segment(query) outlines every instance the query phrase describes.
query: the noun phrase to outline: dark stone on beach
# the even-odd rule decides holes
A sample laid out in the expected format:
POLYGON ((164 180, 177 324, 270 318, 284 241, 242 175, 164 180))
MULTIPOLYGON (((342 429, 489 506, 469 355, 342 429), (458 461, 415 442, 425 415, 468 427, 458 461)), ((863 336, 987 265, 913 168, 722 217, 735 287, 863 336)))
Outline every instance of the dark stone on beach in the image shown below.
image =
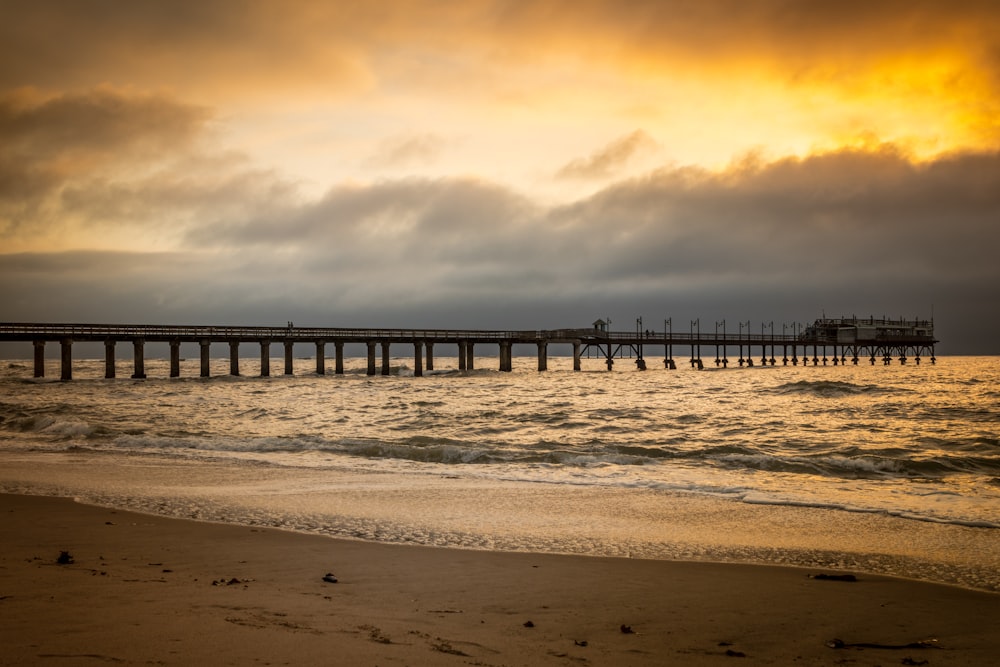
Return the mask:
POLYGON ((620 626, 620 631, 624 634, 634 634, 634 630, 629 626, 624 624, 620 626))
POLYGON ((527 628, 531 628, 535 627, 535 625, 530 619, 523 624, 523 626, 527 628))
POLYGON ((338 583, 338 579, 332 573, 328 573, 322 577, 322 581, 329 583, 338 583))
POLYGON ((68 551, 61 551, 59 555, 56 560, 56 563, 61 565, 72 564, 75 562, 73 557, 69 553, 68 551))
POLYGON ((575 645, 577 646, 584 647, 588 646, 588 642, 585 640, 574 640, 575 645))
POLYGON ((820 574, 812 575, 811 578, 818 580, 853 582, 859 581, 854 574, 820 574))
POLYGON ((222 579, 218 580, 213 580, 212 585, 215 586, 229 586, 242 584, 246 584, 250 580, 245 580, 241 581, 240 579, 234 577, 229 580, 222 579))
POLYGON ((746 654, 742 652, 733 650, 728 648, 724 654, 728 657, 737 657, 741 658, 746 657, 746 654))

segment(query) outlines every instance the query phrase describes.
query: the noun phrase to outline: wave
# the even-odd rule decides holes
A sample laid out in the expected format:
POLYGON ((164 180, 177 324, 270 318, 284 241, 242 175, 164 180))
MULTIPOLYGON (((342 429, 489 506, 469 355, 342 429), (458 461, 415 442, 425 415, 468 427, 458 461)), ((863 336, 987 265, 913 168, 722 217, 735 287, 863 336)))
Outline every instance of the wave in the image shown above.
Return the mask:
POLYGON ((846 395, 872 395, 902 393, 908 391, 904 389, 873 384, 855 384, 850 382, 826 380, 800 380, 779 385, 767 391, 774 394, 807 394, 825 397, 840 397, 846 395))

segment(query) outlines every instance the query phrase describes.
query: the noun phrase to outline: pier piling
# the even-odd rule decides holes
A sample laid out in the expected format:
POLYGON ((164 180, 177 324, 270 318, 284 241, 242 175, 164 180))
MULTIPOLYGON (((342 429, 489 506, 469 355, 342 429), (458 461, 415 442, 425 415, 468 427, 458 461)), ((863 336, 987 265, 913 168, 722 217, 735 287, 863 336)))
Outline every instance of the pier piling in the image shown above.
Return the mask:
POLYGON ((271 340, 262 340, 260 343, 260 377, 270 377, 270 350, 271 340))
POLYGON ((116 344, 114 340, 110 339, 106 339, 104 342, 105 350, 105 379, 112 379, 116 377, 116 367, 115 350, 116 344))
POLYGON ((68 338, 65 338, 60 341, 61 349, 61 380, 68 381, 72 379, 72 340, 68 338))
POLYGON ((239 365, 239 341, 229 340, 230 358, 230 376, 240 376, 239 365))
POLYGON ((202 339, 199 341, 200 353, 200 376, 204 378, 210 377, 210 348, 211 342, 206 339, 202 339))
POLYGON ((294 359, 293 354, 294 342, 291 340, 286 340, 283 342, 284 352, 284 375, 294 375, 294 359))
POLYGON ((140 338, 133 339, 134 369, 132 379, 145 379, 146 375, 144 369, 144 339, 140 338))
POLYGON ((45 349, 45 341, 39 340, 33 341, 34 355, 34 363, 33 376, 36 378, 40 378, 44 377, 45 371, 45 357, 44 353, 45 349))
POLYGON ((315 343, 316 349, 316 375, 325 375, 326 370, 325 353, 325 341, 318 341, 315 343))
POLYGON ((171 378, 180 377, 180 340, 174 339, 169 342, 170 365, 170 369, 169 373, 171 378))

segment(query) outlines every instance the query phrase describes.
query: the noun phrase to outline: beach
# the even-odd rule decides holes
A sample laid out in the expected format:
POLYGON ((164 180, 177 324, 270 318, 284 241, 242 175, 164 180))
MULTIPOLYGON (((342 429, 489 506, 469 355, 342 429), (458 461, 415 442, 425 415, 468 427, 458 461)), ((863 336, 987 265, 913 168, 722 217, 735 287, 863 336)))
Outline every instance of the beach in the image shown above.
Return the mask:
POLYGON ((994 665, 1000 652, 1000 595, 961 588, 857 573, 851 582, 847 572, 787 567, 480 551, 372 543, 278 530, 175 519, 79 504, 62 498, 0 494, 0 609, 3 615, 1 664, 106 664, 602 665, 725 664, 994 665))

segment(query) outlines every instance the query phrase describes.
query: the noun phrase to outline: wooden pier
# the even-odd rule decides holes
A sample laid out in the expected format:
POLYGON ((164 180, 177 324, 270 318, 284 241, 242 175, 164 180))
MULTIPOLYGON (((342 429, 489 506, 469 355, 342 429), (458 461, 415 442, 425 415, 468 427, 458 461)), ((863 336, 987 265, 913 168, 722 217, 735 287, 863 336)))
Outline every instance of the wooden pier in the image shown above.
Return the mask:
POLYGON ((170 354, 170 377, 180 377, 180 344, 193 343, 200 345, 200 376, 209 377, 211 344, 228 345, 231 375, 239 375, 240 344, 259 345, 261 376, 270 375, 270 351, 273 344, 283 345, 285 375, 293 374, 293 348, 297 344, 315 347, 316 374, 325 375, 327 348, 333 347, 336 374, 344 374, 344 348, 348 343, 367 346, 368 375, 389 375, 390 345, 406 345, 412 348, 415 377, 434 369, 434 345, 457 345, 459 371, 473 370, 475 346, 495 346, 499 352, 499 371, 511 371, 513 345, 535 345, 539 371, 546 371, 549 345, 571 345, 574 370, 580 371, 582 355, 599 355, 611 371, 616 359, 633 358, 639 371, 647 368, 647 351, 662 349, 663 368, 676 370, 675 350, 687 351, 684 357, 692 368, 702 369, 708 363, 728 368, 730 352, 738 352, 737 365, 794 365, 856 364, 866 355, 873 366, 879 358, 886 366, 895 358, 904 365, 911 356, 918 365, 924 355, 935 363, 933 324, 930 320, 822 318, 805 327, 783 325, 780 335, 772 323, 760 326, 760 333, 751 332, 750 322, 740 322, 736 333, 727 333, 725 322, 715 323, 714 332, 703 331, 699 320, 691 321, 688 332, 674 332, 671 320, 665 320, 662 332, 643 329, 639 318, 635 332, 611 331, 601 319, 589 328, 546 330, 430 330, 299 327, 261 327, 83 324, 0 323, 0 341, 31 342, 34 347, 34 377, 44 377, 46 343, 60 344, 61 380, 72 380, 72 347, 74 342, 104 342, 106 378, 116 378, 116 344, 131 344, 133 351, 133 379, 146 378, 144 348, 147 342, 168 342, 170 354), (714 351, 714 359, 703 360, 702 351, 714 351))

